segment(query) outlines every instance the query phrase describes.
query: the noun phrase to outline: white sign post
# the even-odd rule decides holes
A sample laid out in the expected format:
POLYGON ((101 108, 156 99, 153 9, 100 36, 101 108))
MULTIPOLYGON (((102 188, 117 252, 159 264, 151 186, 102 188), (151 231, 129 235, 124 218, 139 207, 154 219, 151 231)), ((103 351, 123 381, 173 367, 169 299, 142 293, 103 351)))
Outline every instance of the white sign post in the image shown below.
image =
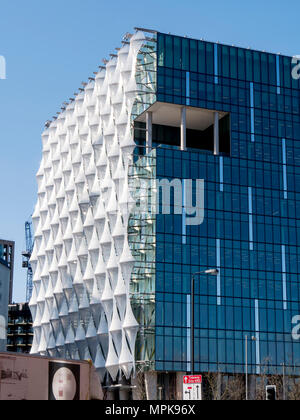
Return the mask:
POLYGON ((184 376, 183 381, 183 400, 192 400, 196 401, 198 400, 202 400, 202 376, 200 375, 195 375, 191 376, 184 376))

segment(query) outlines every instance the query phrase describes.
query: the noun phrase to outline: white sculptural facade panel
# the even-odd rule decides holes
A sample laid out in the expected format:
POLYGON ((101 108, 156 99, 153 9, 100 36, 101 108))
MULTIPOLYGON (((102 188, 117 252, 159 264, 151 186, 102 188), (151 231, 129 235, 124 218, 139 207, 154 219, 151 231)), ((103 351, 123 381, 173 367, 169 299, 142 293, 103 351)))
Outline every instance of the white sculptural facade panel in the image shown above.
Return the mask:
POLYGON ((135 145, 133 138, 132 115, 138 93, 136 72, 138 55, 146 40, 145 33, 138 31, 105 66, 85 87, 46 129, 42 136, 43 149, 41 166, 37 174, 38 190, 38 201, 32 218, 35 234, 35 244, 31 260, 34 274, 32 295, 30 306, 33 317, 34 339, 31 354, 36 354, 75 359, 91 359, 103 380, 106 370, 114 381, 121 370, 128 379, 135 369, 135 343, 139 326, 133 314, 130 297, 130 282, 134 261, 130 248, 127 229, 131 202, 128 185, 128 170, 135 145))

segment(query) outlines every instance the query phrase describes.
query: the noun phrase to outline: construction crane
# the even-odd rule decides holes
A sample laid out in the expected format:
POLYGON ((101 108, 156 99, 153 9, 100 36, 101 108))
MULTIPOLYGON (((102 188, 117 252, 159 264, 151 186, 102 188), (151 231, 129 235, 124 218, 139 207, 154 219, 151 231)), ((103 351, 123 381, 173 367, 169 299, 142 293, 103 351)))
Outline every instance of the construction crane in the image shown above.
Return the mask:
POLYGON ((22 252, 23 261, 22 262, 22 266, 23 268, 27 268, 27 272, 26 293, 26 302, 29 302, 31 298, 33 286, 33 273, 32 268, 30 262, 30 260, 33 249, 34 242, 33 241, 32 226, 32 222, 28 220, 25 224, 25 231, 26 247, 26 251, 22 252))

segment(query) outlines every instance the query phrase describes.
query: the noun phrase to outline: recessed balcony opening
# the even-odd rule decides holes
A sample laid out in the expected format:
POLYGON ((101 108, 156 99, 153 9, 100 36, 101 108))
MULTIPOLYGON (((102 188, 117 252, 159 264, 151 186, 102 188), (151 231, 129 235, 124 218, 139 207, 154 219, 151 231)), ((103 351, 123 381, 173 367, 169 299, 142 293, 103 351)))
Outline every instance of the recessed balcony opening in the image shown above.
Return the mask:
POLYGON ((138 145, 142 147, 156 147, 161 146, 181 148, 183 150, 189 150, 196 149, 222 155, 230 155, 231 149, 230 120, 230 114, 225 112, 189 107, 184 107, 179 105, 156 102, 145 112, 135 119, 135 139, 138 145), (150 141, 151 145, 146 143, 150 141))

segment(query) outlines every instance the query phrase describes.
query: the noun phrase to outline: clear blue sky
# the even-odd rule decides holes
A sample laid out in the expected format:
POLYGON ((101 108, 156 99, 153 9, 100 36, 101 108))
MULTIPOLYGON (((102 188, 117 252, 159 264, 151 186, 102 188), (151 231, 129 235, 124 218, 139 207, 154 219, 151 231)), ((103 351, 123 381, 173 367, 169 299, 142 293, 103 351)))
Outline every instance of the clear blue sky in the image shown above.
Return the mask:
POLYGON ((127 1, 89 0, 0 0, 0 55, 5 56, 7 63, 7 80, 0 80, 0 169, 2 177, 0 203, 0 237, 16 241, 16 262, 14 296, 15 301, 24 301, 26 273, 21 267, 21 251, 25 247, 24 223, 33 211, 37 191, 35 176, 41 156, 41 134, 44 122, 58 111, 60 107, 97 68, 103 58, 114 52, 114 48, 119 46, 123 35, 137 26, 155 29, 159 31, 199 38, 290 55, 300 54, 299 18, 300 12, 300 0, 254 0, 250 1, 232 0, 152 0, 148 1, 134 0, 127 1))

